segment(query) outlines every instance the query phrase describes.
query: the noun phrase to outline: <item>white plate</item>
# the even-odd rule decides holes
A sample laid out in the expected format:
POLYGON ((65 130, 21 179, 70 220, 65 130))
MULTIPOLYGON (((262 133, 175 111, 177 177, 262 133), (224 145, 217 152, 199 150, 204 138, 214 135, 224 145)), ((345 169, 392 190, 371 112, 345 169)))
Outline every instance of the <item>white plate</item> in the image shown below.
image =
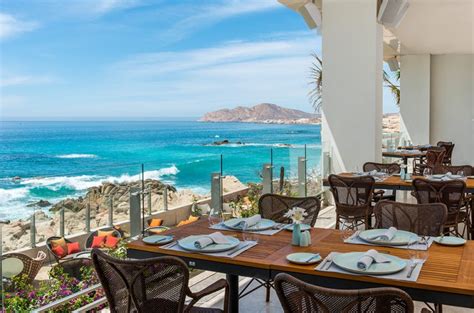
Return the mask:
POLYGON ((162 245, 170 242, 173 241, 174 237, 173 236, 155 235, 151 235, 153 236, 148 236, 143 238, 143 242, 150 245, 162 245))
POLYGON ((193 236, 189 236, 185 238, 178 240, 178 243, 180 247, 186 250, 196 252, 211 253, 215 253, 230 250, 238 246, 240 243, 239 239, 232 236, 225 236, 228 240, 230 244, 216 244, 214 243, 205 247, 201 249, 195 247, 194 242, 199 238, 208 235, 197 235, 193 236))
POLYGON ((365 252, 351 252, 349 253, 342 253, 333 258, 333 262, 335 265, 347 271, 360 274, 375 275, 386 275, 395 273, 399 272, 404 269, 407 265, 406 261, 395 256, 386 254, 382 254, 391 261, 387 263, 373 263, 368 269, 364 270, 359 269, 357 265, 358 262, 365 252))
POLYGON ((322 257, 318 254, 310 253, 293 253, 286 256, 286 259, 290 262, 297 264, 304 264, 302 265, 309 264, 313 264, 321 261, 322 257))
MULTIPOLYGON (((260 222, 259 222, 251 227, 250 227, 246 230, 253 231, 261 231, 269 229, 275 226, 277 224, 273 221, 268 219, 261 219, 260 222)), ((243 220, 243 218, 234 218, 224 222, 224 226, 225 226, 230 229, 237 230, 242 230, 242 228, 237 226, 238 227, 234 226, 243 220)))
MULTIPOLYGON (((307 224, 300 224, 301 231, 311 230, 311 226, 307 224)), ((294 225, 295 224, 289 224, 289 226, 284 226, 284 229, 289 231, 293 231, 294 225)))
POLYGON ((444 236, 441 240, 441 236, 439 237, 434 238, 434 242, 435 242, 438 244, 448 246, 460 246, 465 244, 466 242, 466 240, 462 238, 451 236, 444 236))
POLYGON ((396 234, 392 240, 388 241, 377 239, 370 239, 377 235, 383 234, 387 229, 371 229, 363 231, 359 234, 359 238, 367 242, 374 244, 387 245, 396 246, 407 245, 410 243, 410 239, 414 237, 418 238, 418 236, 411 232, 401 230, 397 230, 396 234))

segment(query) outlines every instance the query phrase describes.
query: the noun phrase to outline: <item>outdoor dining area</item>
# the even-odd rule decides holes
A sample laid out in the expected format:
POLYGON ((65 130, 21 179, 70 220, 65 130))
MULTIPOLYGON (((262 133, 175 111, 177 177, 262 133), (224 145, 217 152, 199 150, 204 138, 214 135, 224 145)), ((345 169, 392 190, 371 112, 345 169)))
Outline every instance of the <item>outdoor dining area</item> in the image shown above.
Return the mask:
POLYGON ((446 150, 428 148, 422 159, 415 162, 422 170, 420 175, 397 163, 365 163, 362 171, 334 174, 324 180, 334 199, 336 221, 334 229, 313 227, 322 208, 318 197, 290 197, 274 194, 264 194, 259 198, 258 214, 243 218, 225 218, 219 210, 211 210, 198 220, 179 227, 137 238, 126 245, 129 260, 115 259, 98 250, 93 250, 92 258, 112 312, 135 309, 140 312, 148 312, 153 308, 162 308, 168 312, 239 312, 239 303, 258 289, 264 288, 266 296, 259 300, 267 303, 274 288, 283 312, 414 312, 414 301, 426 312, 442 312, 445 305, 469 309, 474 309, 474 246, 471 240, 472 210, 474 183, 471 166, 452 165, 445 156, 446 150), (191 292, 188 286, 190 268, 222 273, 227 276, 198 292, 191 292), (201 298, 217 292, 225 292, 221 307, 193 307, 201 298), (254 283, 239 288, 239 277, 250 277, 254 283), (398 201, 402 193, 404 198, 414 197, 416 202, 398 201))

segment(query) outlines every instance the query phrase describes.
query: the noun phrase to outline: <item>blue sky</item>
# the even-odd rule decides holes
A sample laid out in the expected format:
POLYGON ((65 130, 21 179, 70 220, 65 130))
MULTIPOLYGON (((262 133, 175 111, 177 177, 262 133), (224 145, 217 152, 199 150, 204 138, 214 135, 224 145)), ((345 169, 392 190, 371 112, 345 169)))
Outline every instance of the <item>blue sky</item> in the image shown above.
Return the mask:
MULTIPOLYGON (((204 0, 200 1, 174 0, 0 0, 0 88, 1 114, 3 119, 121 119, 172 117, 196 117, 215 109, 268 102, 308 111, 312 110, 308 100, 310 53, 321 51, 321 38, 313 31, 308 30, 301 17, 273 0, 204 0)), ((384 108, 387 113, 397 110, 389 93, 384 91, 384 108)))

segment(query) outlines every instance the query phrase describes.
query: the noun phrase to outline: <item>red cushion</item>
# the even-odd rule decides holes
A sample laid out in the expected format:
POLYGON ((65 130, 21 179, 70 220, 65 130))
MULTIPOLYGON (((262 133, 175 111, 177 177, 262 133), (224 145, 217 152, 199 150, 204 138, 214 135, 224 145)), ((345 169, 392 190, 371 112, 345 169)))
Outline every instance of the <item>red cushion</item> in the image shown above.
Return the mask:
POLYGON ((54 254, 58 257, 61 258, 66 256, 67 255, 67 251, 61 246, 59 245, 55 247, 54 247, 51 249, 54 254))
POLYGON ((67 253, 69 254, 73 254, 81 251, 81 249, 79 245, 79 242, 73 242, 71 243, 67 243, 67 249, 68 249, 67 253))
POLYGON ((105 238, 107 237, 103 236, 94 236, 93 239, 91 246, 91 248, 102 248, 104 244, 105 238))
POLYGON ((108 248, 115 248, 120 240, 119 238, 112 236, 107 236, 105 240, 105 242, 104 246, 108 248))

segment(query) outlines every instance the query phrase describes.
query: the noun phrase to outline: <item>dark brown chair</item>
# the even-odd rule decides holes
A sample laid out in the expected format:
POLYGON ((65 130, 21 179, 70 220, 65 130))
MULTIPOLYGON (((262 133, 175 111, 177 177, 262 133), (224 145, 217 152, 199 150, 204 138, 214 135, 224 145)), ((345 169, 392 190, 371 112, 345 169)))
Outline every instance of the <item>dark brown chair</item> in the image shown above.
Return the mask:
POLYGON ((2 256, 2 261, 10 258, 19 259, 23 264, 23 268, 21 272, 16 276, 24 276, 26 279, 26 283, 32 283, 39 271, 42 267, 44 263, 46 258, 46 254, 42 251, 38 251, 37 257, 32 258, 24 254, 18 253, 9 253, 2 256))
POLYGON ((437 147, 439 147, 444 148, 446 152, 443 159, 443 164, 446 165, 451 165, 452 159, 452 155, 454 148, 455 144, 451 142, 440 141, 437 143, 437 147))
POLYGON ((82 268, 92 268, 93 266, 92 260, 89 258, 75 258, 71 259, 67 259, 54 266, 62 268, 63 272, 69 276, 69 277, 76 278, 78 281, 82 281, 84 273, 82 268))
POLYGON ((438 236, 442 234, 448 213, 446 205, 442 203, 424 204, 411 204, 385 200, 378 202, 374 209, 374 213, 376 221, 375 228, 384 228, 395 227, 400 230, 410 231, 421 236, 438 236))
POLYGON ((194 307, 198 300, 206 296, 223 289, 225 289, 224 312, 227 312, 228 300, 228 285, 226 279, 221 279, 201 291, 194 293, 188 288, 189 274, 187 266, 182 260, 174 257, 158 257, 139 260, 118 260, 97 249, 92 249, 92 256, 93 263, 109 304, 110 311, 114 313, 125 312, 123 313, 134 312, 142 313, 149 312, 197 312, 202 313, 207 312, 212 313, 223 312, 222 310, 211 308, 207 309, 194 307), (192 299, 188 305, 184 304, 187 296, 192 299))
POLYGON ((444 203, 448 210, 448 216, 445 224, 445 228, 455 235, 463 238, 467 229, 467 235, 469 240, 471 227, 470 224, 470 215, 469 208, 465 207, 465 190, 466 186, 465 182, 461 180, 439 181, 431 181, 423 179, 414 179, 413 183, 416 198, 419 204, 444 203), (464 223, 463 233, 459 233, 458 226, 459 223, 464 223))
POLYGON ((303 222, 312 226, 315 224, 320 210, 320 200, 316 197, 290 197, 273 194, 265 194, 260 197, 258 207, 260 215, 264 218, 272 220, 281 223, 290 223, 290 220, 283 215, 290 209, 297 207, 303 208, 308 214, 303 222))
POLYGON ((413 171, 415 175, 423 175, 424 168, 429 168, 433 169, 436 167, 443 165, 443 162, 446 151, 444 147, 432 147, 426 151, 426 155, 420 158, 415 158, 413 162, 413 171))
MULTIPOLYGON (((57 263, 66 258, 67 258, 67 256, 62 258, 57 256, 52 250, 52 246, 51 241, 63 238, 64 237, 57 236, 53 236, 46 239, 46 246, 49 253, 49 254, 53 256, 57 263)), ((66 243, 71 243, 71 241, 65 238, 64 238, 66 243)))
POLYGON ((445 174, 449 172, 453 174, 457 174, 458 172, 462 171, 464 176, 469 176, 474 175, 474 170, 472 166, 468 165, 455 165, 457 166, 451 165, 439 165, 433 168, 433 173, 436 174, 445 174))
MULTIPOLYGON (((400 165, 397 163, 384 163, 366 162, 363 166, 363 172, 369 172, 374 171, 381 172, 385 170, 386 173, 390 175, 400 173, 401 169, 400 165)), ((391 194, 385 194, 385 190, 374 190, 373 201, 376 202, 383 200, 391 200, 395 201, 396 194, 394 189, 391 194)))
MULTIPOLYGON (((94 237, 98 235, 98 232, 99 230, 97 230, 93 232, 87 237, 85 244, 85 248, 87 249, 91 249, 92 244, 94 237)), ((113 231, 112 236, 116 237, 117 238, 122 238, 122 234, 116 229, 112 227, 106 227, 108 228, 104 228, 100 229, 100 231, 113 231)))
POLYGON ((372 213, 372 208, 371 204, 373 196, 374 185, 375 181, 373 177, 367 176, 360 176, 356 177, 350 176, 340 176, 332 174, 327 178, 333 195, 336 206, 336 229, 339 229, 339 224, 342 222, 351 224, 347 227, 354 229, 364 224, 366 229, 370 227, 372 213))
POLYGON ((279 273, 275 278, 275 288, 283 309, 285 313, 315 313, 319 312, 323 313, 336 312, 347 313, 345 312, 358 313, 404 312, 409 313, 414 313, 414 305, 410 296, 405 292, 399 289, 386 287, 354 290, 347 290, 331 289, 308 284, 289 275, 284 273, 279 273))

